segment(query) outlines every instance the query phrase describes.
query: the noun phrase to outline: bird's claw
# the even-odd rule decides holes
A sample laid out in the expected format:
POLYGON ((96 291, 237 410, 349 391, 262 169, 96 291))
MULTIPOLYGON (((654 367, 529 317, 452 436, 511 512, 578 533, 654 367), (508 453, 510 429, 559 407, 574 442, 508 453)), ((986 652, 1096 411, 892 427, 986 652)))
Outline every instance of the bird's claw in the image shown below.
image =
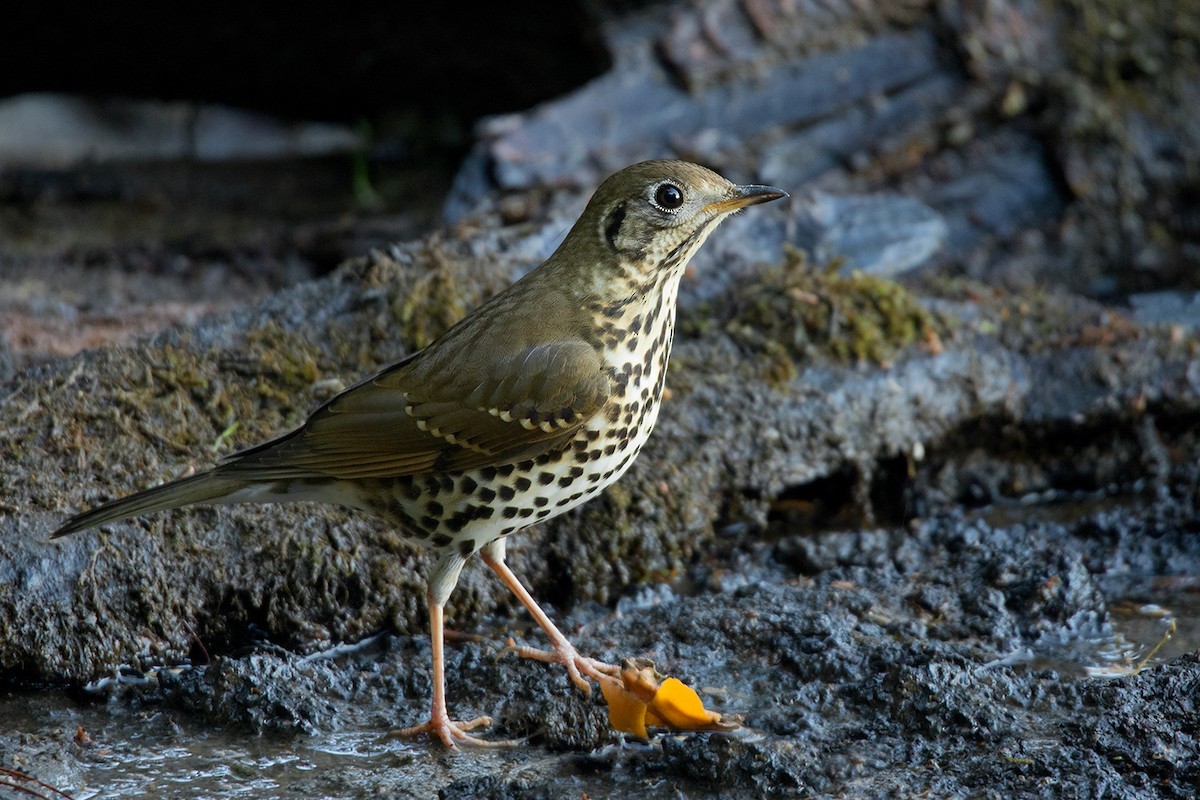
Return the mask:
POLYGON ((570 679, 586 696, 590 697, 591 685, 585 677, 598 681, 605 677, 616 677, 621 673, 618 666, 580 655, 573 645, 567 642, 556 645, 552 651, 517 644, 510 636, 500 655, 514 654, 519 657, 551 664, 560 664, 566 667, 570 679))
POLYGON ((472 735, 466 732, 476 728, 490 726, 493 720, 487 716, 481 716, 469 721, 463 722, 451 720, 446 714, 434 714, 425 722, 417 725, 391 731, 387 734, 387 738, 412 738, 426 734, 441 741, 448 749, 457 750, 459 744, 473 747, 494 748, 511 747, 519 745, 524 740, 486 740, 472 735))

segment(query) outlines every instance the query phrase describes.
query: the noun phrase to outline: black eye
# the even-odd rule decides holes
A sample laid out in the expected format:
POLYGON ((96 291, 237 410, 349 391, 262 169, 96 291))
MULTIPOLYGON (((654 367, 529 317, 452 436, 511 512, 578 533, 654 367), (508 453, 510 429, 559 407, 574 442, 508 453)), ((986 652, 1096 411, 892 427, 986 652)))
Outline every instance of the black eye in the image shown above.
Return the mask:
POLYGON ((672 211, 677 209, 683 204, 684 198, 682 190, 673 184, 669 183, 663 183, 657 189, 655 193, 654 200, 656 205, 665 210, 672 211))

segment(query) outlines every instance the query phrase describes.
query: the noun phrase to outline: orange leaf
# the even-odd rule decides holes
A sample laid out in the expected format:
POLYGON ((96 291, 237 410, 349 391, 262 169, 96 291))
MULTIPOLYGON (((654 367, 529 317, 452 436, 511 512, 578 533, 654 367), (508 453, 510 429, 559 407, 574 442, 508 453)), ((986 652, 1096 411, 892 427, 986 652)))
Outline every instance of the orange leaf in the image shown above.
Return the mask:
POLYGON ((663 726, 681 730, 703 730, 721 727, 721 714, 705 709, 699 696, 692 688, 675 678, 667 678, 661 685, 658 691, 650 702, 646 718, 650 725, 657 722, 663 726))
POLYGON ((723 717, 718 713, 705 709, 699 695, 691 688, 676 678, 667 678, 659 682, 660 677, 651 666, 641 666, 628 659, 623 666, 619 678, 605 677, 599 682, 609 708, 610 725, 615 730, 636 735, 644 739, 649 738, 647 726, 661 727, 676 730, 733 730, 741 720, 736 717, 723 717))
POLYGON ((614 730, 635 735, 643 739, 649 739, 649 734, 646 728, 647 705, 634 694, 627 690, 620 680, 606 677, 600 680, 600 687, 608 706, 610 725, 614 730))

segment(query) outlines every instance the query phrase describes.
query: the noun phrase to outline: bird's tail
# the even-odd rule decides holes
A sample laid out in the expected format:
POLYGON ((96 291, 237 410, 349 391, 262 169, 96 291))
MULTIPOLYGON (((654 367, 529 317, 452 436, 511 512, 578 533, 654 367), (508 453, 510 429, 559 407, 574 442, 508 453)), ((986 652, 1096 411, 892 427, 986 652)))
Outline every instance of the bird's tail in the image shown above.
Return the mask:
POLYGON ((208 472, 191 476, 139 492, 130 496, 109 502, 66 520, 50 537, 57 538, 106 523, 157 511, 205 502, 224 502, 247 485, 247 481, 230 478, 215 472, 208 472))

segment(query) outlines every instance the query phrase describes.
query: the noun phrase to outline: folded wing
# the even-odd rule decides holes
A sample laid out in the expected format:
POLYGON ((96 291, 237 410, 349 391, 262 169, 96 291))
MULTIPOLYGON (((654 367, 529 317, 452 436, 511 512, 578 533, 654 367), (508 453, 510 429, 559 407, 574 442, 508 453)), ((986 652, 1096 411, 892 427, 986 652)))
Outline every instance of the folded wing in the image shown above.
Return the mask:
POLYGON ((429 471, 454 471, 523 460, 564 445, 603 405, 609 393, 609 380, 598 352, 582 339, 534 343, 499 361, 489 361, 487 369, 455 369, 456 360, 425 360, 418 354, 346 390, 317 411, 303 427, 289 435, 232 456, 217 469, 223 475, 251 480, 287 480, 303 478, 353 479, 395 477, 429 471))

